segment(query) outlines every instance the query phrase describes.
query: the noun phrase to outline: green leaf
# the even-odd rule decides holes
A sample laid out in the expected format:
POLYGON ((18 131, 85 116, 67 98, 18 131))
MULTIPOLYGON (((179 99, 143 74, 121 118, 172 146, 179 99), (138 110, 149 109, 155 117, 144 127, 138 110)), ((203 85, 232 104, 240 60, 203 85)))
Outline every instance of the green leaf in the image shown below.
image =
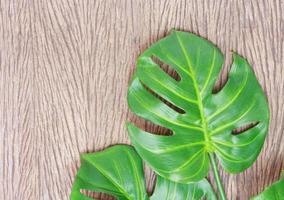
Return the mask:
POLYGON ((158 176, 156 185, 155 190, 152 196, 151 195, 151 200, 191 200, 195 199, 196 200, 198 199, 217 200, 217 199, 213 190, 211 186, 208 181, 204 179, 198 182, 187 184, 183 184, 171 181, 158 176))
MULTIPOLYGON (((100 192, 109 194, 120 200, 148 200, 149 198, 146 191, 145 184, 142 160, 135 151, 133 147, 126 145, 117 145, 100 152, 82 155, 81 160, 81 166, 76 176, 71 195, 71 200, 91 200, 93 199, 81 193, 81 190, 85 190, 95 192, 100 192)), ((160 177, 158 177, 154 193, 150 200, 176 200, 199 199, 205 197, 209 200, 215 200, 216 197, 212 188, 206 179, 200 181, 200 182, 189 184, 190 185, 175 183, 160 177)))
POLYGON ((273 184, 269 187, 265 189, 262 193, 257 196, 252 198, 252 200, 279 200, 284 199, 284 172, 282 175, 282 178, 277 182, 273 184))
POLYGON ((240 172, 249 167, 256 159, 263 145, 269 124, 269 111, 266 98, 250 66, 246 60, 237 54, 233 54, 233 62, 227 82, 223 88, 216 94, 211 93, 219 75, 223 62, 223 56, 219 49, 207 40, 190 33, 185 32, 173 31, 170 35, 160 40, 149 48, 137 60, 137 70, 128 91, 128 103, 132 111, 139 116, 155 124, 171 130, 174 134, 170 136, 164 136, 148 133, 128 122, 128 129, 132 144, 140 155, 155 172, 168 179, 183 183, 187 183, 200 180, 208 174, 209 164, 209 153, 215 152, 225 170, 232 173, 240 172), (178 73, 180 81, 174 79, 161 69, 159 65, 154 61, 153 57, 168 65, 178 73), (240 134, 233 134, 231 131, 252 123, 258 124, 240 134), (182 109, 185 113, 178 111, 182 109))
POLYGON ((119 200, 126 200, 135 199, 144 200, 148 199, 146 191, 144 178, 142 161, 133 148, 126 145, 116 145, 98 153, 86 154, 81 155, 81 166, 78 172, 74 183, 73 188, 71 195, 71 199, 77 200, 80 199, 90 199, 83 195, 80 191, 82 189, 91 191, 96 192, 101 192, 109 194, 115 197, 119 200))

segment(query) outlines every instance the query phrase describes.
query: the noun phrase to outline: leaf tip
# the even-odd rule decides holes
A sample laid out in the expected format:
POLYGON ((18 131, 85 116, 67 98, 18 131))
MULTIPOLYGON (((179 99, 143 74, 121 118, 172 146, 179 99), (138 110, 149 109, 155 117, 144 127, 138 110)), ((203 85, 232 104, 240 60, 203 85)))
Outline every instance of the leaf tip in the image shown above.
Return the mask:
POLYGON ((83 161, 81 160, 86 160, 88 157, 88 153, 82 153, 84 154, 80 154, 80 160, 83 161))
POLYGON ((235 51, 231 51, 232 55, 232 56, 234 60, 237 59, 241 58, 241 56, 237 53, 235 51))
POLYGON ((171 28, 169 32, 171 33, 169 34, 173 34, 178 32, 178 30, 174 28, 171 28))
POLYGON ((233 60, 236 62, 240 62, 244 64, 249 65, 249 64, 246 58, 245 58, 234 51, 231 51, 233 55, 233 60))

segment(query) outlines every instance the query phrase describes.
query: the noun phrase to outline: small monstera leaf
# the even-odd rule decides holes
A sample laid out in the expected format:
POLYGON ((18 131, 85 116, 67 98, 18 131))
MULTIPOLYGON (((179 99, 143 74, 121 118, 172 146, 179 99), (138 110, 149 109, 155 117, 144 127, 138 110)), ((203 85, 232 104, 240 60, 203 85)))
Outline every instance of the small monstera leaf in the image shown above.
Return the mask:
POLYGON ((145 186, 144 174, 142 161, 132 146, 125 145, 116 145, 98 153, 86 154, 82 155, 81 159, 82 163, 74 182, 70 200, 92 200, 94 199, 83 194, 81 190, 106 193, 114 197, 119 200, 178 200, 200 199, 205 198, 209 200, 216 200, 216 197, 212 188, 206 179, 199 181, 199 182, 186 185, 172 182, 161 177, 158 177, 154 193, 152 197, 148 197, 145 186))
POLYGON ((151 200, 198 200, 202 199, 213 200, 217 200, 217 199, 213 190, 211 186, 208 181, 204 179, 198 182, 187 184, 183 184, 171 181, 158 176, 156 185, 155 190, 153 194, 150 199, 151 200))
POLYGON ((200 180, 207 175, 209 166, 209 154, 215 153, 225 170, 232 173, 240 172, 249 167, 256 159, 263 145, 269 124, 269 111, 266 98, 250 66, 246 60, 237 54, 233 54, 233 62, 227 82, 223 88, 216 94, 211 93, 221 69, 223 62, 223 56, 219 49, 208 41, 193 34, 185 32, 173 31, 170 35, 160 40, 149 48, 137 60, 137 70, 128 91, 128 103, 132 111, 139 116, 155 124, 171 130, 174 135, 168 136, 163 136, 146 132, 128 122, 128 129, 131 141, 140 156, 160 175, 168 179, 183 183, 200 180), (161 69, 157 63, 156 59, 168 65, 179 74, 180 81, 174 79, 161 69), (253 123, 255 125, 239 134, 235 134, 234 130, 253 123))
POLYGON ((119 200, 129 200, 131 199, 144 200, 148 199, 145 186, 145 182, 144 178, 142 161, 133 148, 129 146, 125 145, 116 145, 98 153, 86 154, 81 155, 81 166, 76 176, 71 195, 71 200, 92 199, 87 197, 80 192, 81 189, 87 190, 95 192, 101 192, 109 194, 115 197, 119 200))
POLYGON ((284 199, 284 172, 283 170, 281 179, 277 182, 273 184, 269 187, 265 189, 262 193, 257 196, 252 198, 251 200, 280 200, 284 199))

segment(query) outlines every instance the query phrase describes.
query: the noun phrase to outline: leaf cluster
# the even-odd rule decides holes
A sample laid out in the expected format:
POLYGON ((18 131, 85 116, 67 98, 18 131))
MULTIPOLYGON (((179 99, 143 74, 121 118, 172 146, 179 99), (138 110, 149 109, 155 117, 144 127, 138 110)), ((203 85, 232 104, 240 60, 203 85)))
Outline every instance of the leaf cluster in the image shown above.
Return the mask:
MULTIPOLYGON (((128 89, 128 103, 132 112, 146 120, 171 131, 173 135, 167 136, 147 132, 139 128, 134 123, 128 123, 127 126, 132 146, 124 145, 117 145, 100 152, 81 156, 81 166, 76 176, 71 195, 71 200, 86 199, 91 199, 81 191, 85 190, 110 194, 119 200, 175 200, 198 199, 217 199, 212 187, 205 178, 208 174, 209 169, 212 168, 214 172, 221 199, 225 199, 219 179, 215 160, 215 156, 223 169, 229 173, 240 173, 252 165, 261 151, 269 126, 269 110, 267 100, 261 87, 249 63, 242 57, 235 53, 233 55, 233 62, 228 76, 228 80, 224 87, 216 93, 212 92, 220 74, 224 60, 223 55, 217 47, 205 39, 191 33, 177 31, 173 31, 170 35, 158 41, 140 55, 137 61, 137 69, 128 89), (142 159, 157 175, 155 190, 151 196, 147 194, 146 190, 142 159), (162 69, 159 63, 163 63, 176 72, 178 79, 174 78, 162 69), (241 133, 234 130, 242 128, 241 133)), ((278 194, 283 198, 283 179, 254 199, 276 199, 278 194)))

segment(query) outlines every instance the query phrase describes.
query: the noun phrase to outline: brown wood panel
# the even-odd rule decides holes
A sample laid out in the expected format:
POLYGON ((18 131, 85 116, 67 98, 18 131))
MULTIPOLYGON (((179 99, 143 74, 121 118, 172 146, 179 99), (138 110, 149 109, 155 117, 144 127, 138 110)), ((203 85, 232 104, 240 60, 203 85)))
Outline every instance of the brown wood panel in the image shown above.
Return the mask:
MULTIPOLYGON (((221 173, 229 199, 247 199, 278 179, 284 162, 284 50, 284 24, 283 1, 275 0, 214 0, 54 0, 0 0, 0 172, 0 200, 29 199, 68 199, 74 176, 79 165, 79 153, 96 151, 117 143, 129 143, 124 123, 128 119, 136 121, 146 128, 154 131, 156 128, 136 118, 129 112, 126 100, 127 86, 135 68, 135 61, 138 55, 153 42, 167 34, 173 28, 190 31, 207 38, 218 45, 226 56, 224 77, 231 61, 231 51, 235 51, 246 57, 252 65, 262 86, 268 96, 271 112, 270 132, 260 156, 255 164, 249 169, 238 175, 221 173)), ((153 174, 147 169, 148 188, 152 187, 154 178, 153 174)))

